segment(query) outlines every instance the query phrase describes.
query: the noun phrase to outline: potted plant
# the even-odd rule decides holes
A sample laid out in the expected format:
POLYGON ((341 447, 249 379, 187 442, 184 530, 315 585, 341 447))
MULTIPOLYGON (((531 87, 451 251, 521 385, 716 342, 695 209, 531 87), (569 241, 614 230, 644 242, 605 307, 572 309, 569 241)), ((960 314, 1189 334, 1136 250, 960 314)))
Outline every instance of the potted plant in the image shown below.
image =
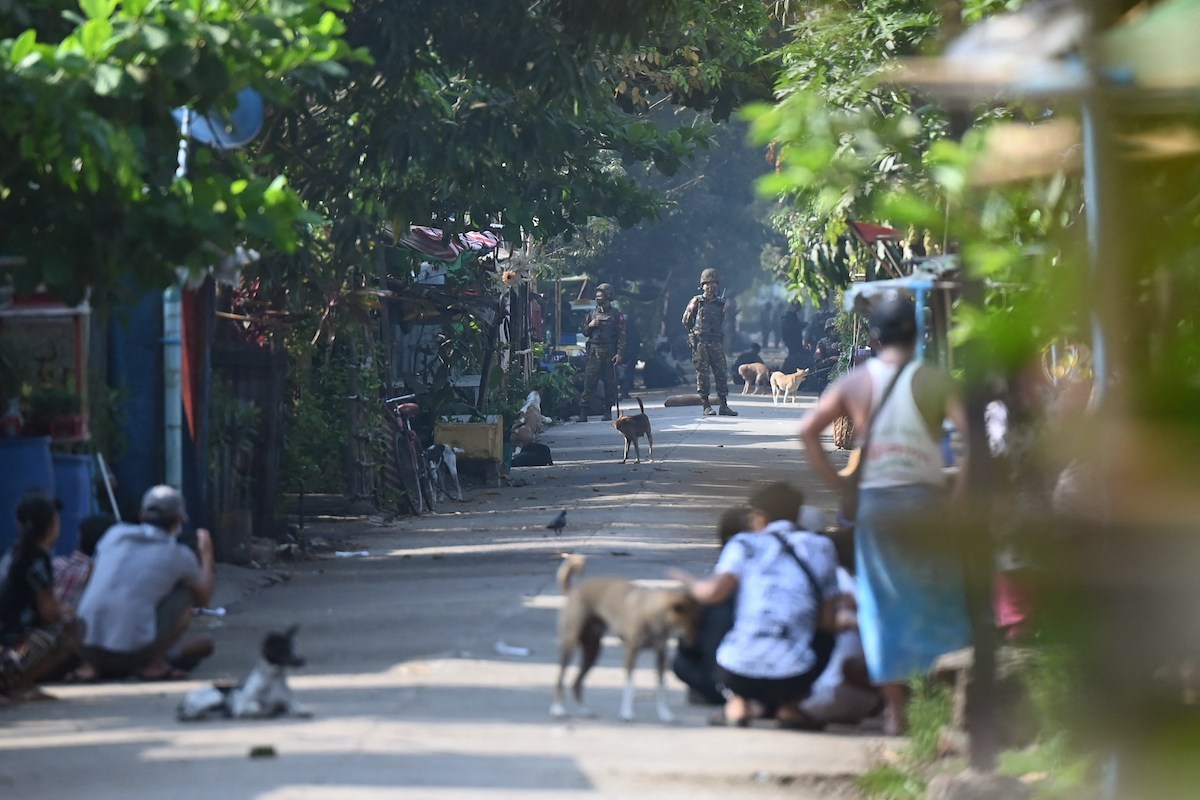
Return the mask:
POLYGON ((49 435, 54 439, 77 439, 83 436, 82 398, 78 392, 69 387, 42 386, 30 391, 28 403, 29 411, 26 423, 26 431, 34 435, 49 435))

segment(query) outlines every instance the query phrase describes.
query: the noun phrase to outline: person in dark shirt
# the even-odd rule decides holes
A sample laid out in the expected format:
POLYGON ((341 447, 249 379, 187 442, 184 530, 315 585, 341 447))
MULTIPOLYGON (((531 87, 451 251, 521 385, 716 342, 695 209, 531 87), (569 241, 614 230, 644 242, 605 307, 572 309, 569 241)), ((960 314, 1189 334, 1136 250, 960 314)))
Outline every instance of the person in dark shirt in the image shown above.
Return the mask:
POLYGON ((753 342, 748 350, 738 354, 731 368, 730 374, 732 381, 737 382, 741 380, 738 370, 743 365, 749 363, 764 363, 761 354, 762 347, 758 342, 753 342))
POLYGON ((21 500, 16 511, 20 537, 6 557, 0 576, 0 702, 16 700, 24 697, 39 679, 60 666, 79 652, 82 639, 81 624, 74 618, 73 610, 61 607, 54 594, 54 580, 50 554, 60 534, 60 501, 41 491, 27 493, 21 500))
MULTIPOLYGON (((676 676, 688 686, 688 702, 698 704, 723 705, 725 701, 717 676, 716 652, 720 642, 733 625, 736 595, 731 595, 718 605, 702 606, 697 637, 692 643, 680 642, 671 665, 676 676)), ((725 511, 718 520, 717 535, 719 544, 722 549, 733 536, 749 528, 748 510, 743 506, 736 506, 725 511)))
POLYGON ((618 398, 617 370, 621 365, 627 341, 626 316, 611 306, 614 295, 613 287, 606 282, 596 287, 596 309, 588 314, 583 330, 588 341, 586 350, 587 358, 578 421, 586 422, 598 383, 603 383, 605 396, 602 420, 611 421, 611 410, 618 398))
POLYGON ((773 335, 776 341, 780 340, 776 324, 776 309, 773 303, 769 299, 762 304, 760 311, 760 331, 763 347, 770 347, 773 335))

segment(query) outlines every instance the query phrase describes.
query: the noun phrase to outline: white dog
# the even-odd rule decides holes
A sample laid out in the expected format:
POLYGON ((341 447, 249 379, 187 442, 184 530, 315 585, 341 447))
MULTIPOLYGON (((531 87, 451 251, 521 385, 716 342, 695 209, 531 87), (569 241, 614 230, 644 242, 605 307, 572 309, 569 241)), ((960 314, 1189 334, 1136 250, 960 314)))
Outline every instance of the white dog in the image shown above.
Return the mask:
POLYGON ((535 390, 528 393, 525 404, 521 408, 517 419, 510 430, 509 438, 515 449, 514 454, 522 453, 525 448, 534 443, 538 435, 546 425, 545 420, 540 410, 541 399, 540 393, 535 390))
POLYGON ((444 444, 435 444, 425 448, 424 453, 429 468, 429 472, 435 494, 439 491, 446 496, 462 501, 463 496, 457 468, 457 455, 464 453, 463 449, 444 444), (452 496, 448 487, 446 475, 453 480, 455 492, 452 496))
POLYGON ((270 633, 263 640, 262 657, 245 681, 233 686, 214 685, 189 692, 177 706, 177 718, 181 721, 201 720, 213 714, 240 719, 255 718, 269 718, 287 715, 302 717, 312 716, 294 698, 286 679, 286 670, 290 667, 302 667, 306 662, 293 651, 293 640, 298 626, 293 626, 283 633, 270 633))
POLYGON ((541 400, 540 393, 534 390, 527 395, 526 402, 522 407, 515 427, 522 426, 529 428, 535 436, 541 432, 545 426, 545 419, 541 412, 541 400))

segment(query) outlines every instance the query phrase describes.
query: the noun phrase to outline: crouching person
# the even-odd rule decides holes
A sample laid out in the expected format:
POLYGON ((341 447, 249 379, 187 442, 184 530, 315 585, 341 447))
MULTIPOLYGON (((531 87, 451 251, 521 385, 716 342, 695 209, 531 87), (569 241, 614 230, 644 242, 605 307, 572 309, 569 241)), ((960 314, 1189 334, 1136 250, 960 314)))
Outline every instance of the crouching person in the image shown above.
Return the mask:
POLYGON ((60 533, 60 501, 42 492, 32 492, 21 498, 16 511, 20 537, 0 566, 0 704, 31 697, 42 699, 50 697, 35 688, 35 683, 68 663, 80 651, 82 624, 74 617, 71 609, 60 605, 55 597, 51 553, 60 533))
POLYGON ((817 630, 823 600, 837 597, 836 556, 833 543, 825 537, 798 529, 795 522, 803 505, 803 493, 793 485, 777 481, 757 489, 748 499, 750 531, 736 534, 723 549, 713 574, 702 581, 677 570, 671 574, 686 584, 698 602, 715 605, 736 594, 733 626, 716 651, 718 674, 726 701, 723 713, 712 718, 712 723, 742 726, 773 709, 781 727, 815 729, 823 725, 806 714, 800 706, 827 665, 833 648, 833 635, 817 630))
POLYGON ((94 571, 81 599, 79 613, 87 626, 83 656, 96 678, 111 679, 133 676, 146 680, 183 679, 203 659, 213 652, 213 641, 207 637, 183 638, 193 616, 193 608, 209 603, 215 583, 212 543, 208 530, 198 529, 196 553, 176 539, 187 519, 183 496, 173 487, 162 485, 150 488, 143 497, 139 524, 117 524, 107 531, 96 546, 94 571))

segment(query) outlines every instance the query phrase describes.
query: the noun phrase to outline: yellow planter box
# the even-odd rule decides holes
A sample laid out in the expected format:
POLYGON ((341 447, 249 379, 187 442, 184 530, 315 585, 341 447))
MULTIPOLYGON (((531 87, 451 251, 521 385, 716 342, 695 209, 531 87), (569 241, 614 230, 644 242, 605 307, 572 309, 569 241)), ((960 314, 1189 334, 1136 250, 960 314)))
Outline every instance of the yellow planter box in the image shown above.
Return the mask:
POLYGON ((446 444, 459 448, 465 452, 459 458, 499 461, 503 460, 503 418, 498 415, 489 415, 484 422, 466 422, 467 417, 436 422, 433 441, 438 444, 446 444))

